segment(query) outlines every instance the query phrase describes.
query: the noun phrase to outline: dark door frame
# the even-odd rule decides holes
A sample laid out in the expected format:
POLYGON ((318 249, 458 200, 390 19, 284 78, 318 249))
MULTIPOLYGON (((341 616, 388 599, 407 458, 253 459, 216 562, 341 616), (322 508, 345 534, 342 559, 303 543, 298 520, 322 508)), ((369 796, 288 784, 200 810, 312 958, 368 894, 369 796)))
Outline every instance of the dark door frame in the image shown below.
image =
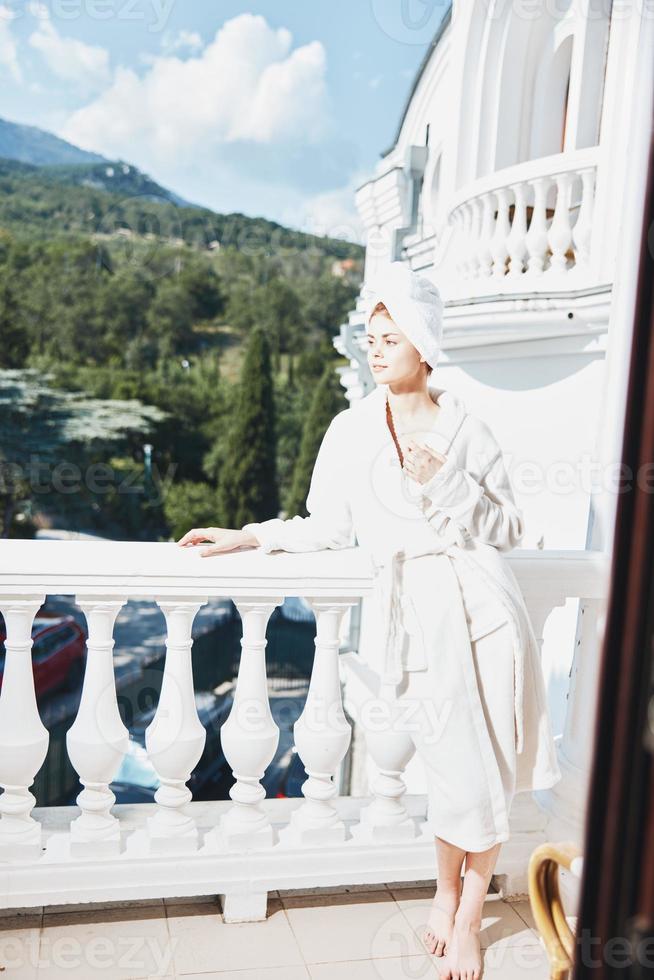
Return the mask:
POLYGON ((622 457, 628 479, 618 499, 611 564, 610 583, 598 692, 593 764, 588 797, 574 977, 595 980, 618 977, 624 980, 641 980, 654 974, 654 487, 654 138, 651 134, 637 286, 637 292, 622 457))

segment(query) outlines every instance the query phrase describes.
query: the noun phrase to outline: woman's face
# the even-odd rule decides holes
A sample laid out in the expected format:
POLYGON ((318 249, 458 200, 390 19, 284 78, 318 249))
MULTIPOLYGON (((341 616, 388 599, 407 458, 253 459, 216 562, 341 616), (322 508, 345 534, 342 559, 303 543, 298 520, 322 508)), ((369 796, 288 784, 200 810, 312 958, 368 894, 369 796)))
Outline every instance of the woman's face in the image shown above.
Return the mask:
POLYGON ((368 351, 367 351, 368 363, 376 383, 386 384, 413 379, 420 380, 425 372, 425 363, 421 362, 419 352, 391 318, 378 311, 371 317, 367 330, 368 351))

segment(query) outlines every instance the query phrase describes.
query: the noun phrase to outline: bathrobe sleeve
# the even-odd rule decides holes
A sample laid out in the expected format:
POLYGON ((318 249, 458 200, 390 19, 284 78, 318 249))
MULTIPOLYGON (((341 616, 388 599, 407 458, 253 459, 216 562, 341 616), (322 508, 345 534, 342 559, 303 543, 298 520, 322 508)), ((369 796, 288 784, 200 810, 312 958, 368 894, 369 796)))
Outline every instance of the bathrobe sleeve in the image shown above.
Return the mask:
POLYGON ((307 517, 297 516, 287 519, 274 518, 260 522, 252 522, 243 526, 242 530, 250 531, 257 539, 265 552, 280 550, 291 552, 306 552, 349 547, 356 544, 347 490, 346 437, 344 430, 347 425, 349 409, 344 409, 335 416, 324 434, 314 466, 306 503, 307 517))
POLYGON ((523 512, 517 507, 501 449, 487 424, 477 420, 478 434, 471 448, 470 459, 474 462, 469 469, 456 465, 452 454, 448 455, 445 462, 433 477, 421 486, 423 512, 429 521, 438 530, 449 520, 456 522, 468 536, 507 552, 518 545, 525 532, 523 512), (476 476, 471 471, 474 464, 476 476))

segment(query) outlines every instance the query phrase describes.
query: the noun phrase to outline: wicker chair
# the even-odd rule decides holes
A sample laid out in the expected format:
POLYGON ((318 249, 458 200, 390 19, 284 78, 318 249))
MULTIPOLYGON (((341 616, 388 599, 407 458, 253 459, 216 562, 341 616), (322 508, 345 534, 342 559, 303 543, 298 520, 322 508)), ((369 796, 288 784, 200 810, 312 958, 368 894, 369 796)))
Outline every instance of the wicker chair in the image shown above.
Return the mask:
POLYGON ((565 868, 580 878, 583 858, 576 844, 567 841, 556 843, 545 843, 537 847, 531 854, 528 869, 529 900, 536 925, 544 944, 550 965, 550 980, 568 980, 574 963, 575 935, 566 918, 559 887, 559 868, 565 868))

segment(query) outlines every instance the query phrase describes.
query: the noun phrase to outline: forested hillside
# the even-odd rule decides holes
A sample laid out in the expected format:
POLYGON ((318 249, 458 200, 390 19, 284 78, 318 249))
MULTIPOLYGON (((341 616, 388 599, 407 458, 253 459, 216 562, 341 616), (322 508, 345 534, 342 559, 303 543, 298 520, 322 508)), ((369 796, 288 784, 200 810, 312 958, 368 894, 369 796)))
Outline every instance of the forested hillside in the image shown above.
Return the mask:
MULTIPOLYGON (((128 163, 94 162, 41 166, 0 159, 0 371, 10 372, 9 398, 21 372, 35 370, 52 392, 58 389, 108 403, 119 413, 121 400, 158 410, 149 423, 148 487, 135 500, 115 491, 101 499, 90 492, 34 494, 28 479, 0 486, 0 535, 29 534, 42 521, 123 537, 166 538, 181 532, 189 522, 218 525, 226 518, 226 492, 238 407, 250 382, 267 387, 251 374, 269 371, 273 394, 274 466, 262 469, 253 458, 251 472, 275 473, 276 488, 249 495, 253 501, 285 502, 305 498, 312 461, 297 452, 310 413, 315 441, 318 396, 326 403, 325 427, 336 406, 347 407, 334 367, 340 362, 331 342, 356 300, 362 269, 362 248, 348 242, 306 235, 263 219, 187 205, 128 163), (164 486, 154 487, 151 465, 156 473, 169 474, 164 486), (325 374, 334 376, 326 388, 317 384, 325 374)), ((104 454, 116 473, 146 472, 144 444, 126 430, 122 444, 113 437, 104 454)), ((74 459, 103 460, 103 443, 77 433, 74 459)), ((0 464, 8 458, 9 431, 0 423, 0 464)), ((21 444, 13 432, 12 450, 20 468, 21 444)), ((251 512, 251 520, 277 515, 251 512)))
POLYGON ((130 232, 137 236, 151 234, 164 239, 181 240, 188 244, 206 248, 214 242, 239 248, 266 247, 310 248, 335 258, 362 258, 362 247, 341 240, 317 237, 293 230, 262 218, 252 218, 238 213, 218 214, 209 209, 177 203, 181 200, 135 168, 122 162, 114 163, 40 167, 0 158, 0 226, 19 236, 53 237, 68 233, 111 234, 130 232))

